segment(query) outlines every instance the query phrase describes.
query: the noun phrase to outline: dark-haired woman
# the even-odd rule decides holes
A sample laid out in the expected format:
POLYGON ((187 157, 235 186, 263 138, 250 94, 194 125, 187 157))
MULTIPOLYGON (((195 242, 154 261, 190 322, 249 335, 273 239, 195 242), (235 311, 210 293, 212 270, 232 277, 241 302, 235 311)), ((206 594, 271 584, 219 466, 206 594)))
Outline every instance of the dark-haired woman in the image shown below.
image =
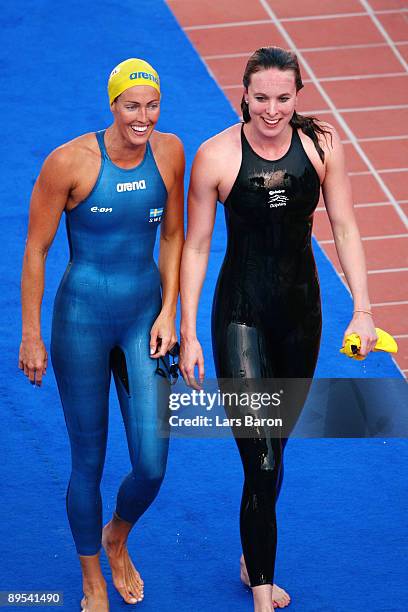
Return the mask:
MULTIPOLYGON (((244 122, 232 126, 204 143, 195 157, 190 183, 188 232, 182 259, 181 280, 182 311, 180 368, 187 383, 195 386, 194 369, 197 364, 200 381, 204 376, 203 353, 196 336, 196 316, 199 297, 207 266, 217 200, 224 204, 228 235, 227 251, 215 291, 212 320, 213 346, 217 377, 224 379, 310 379, 313 375, 318 355, 321 330, 321 314, 319 284, 311 246, 313 215, 322 190, 340 261, 354 299, 354 313, 345 334, 356 332, 362 339, 362 353, 367 354, 375 345, 376 336, 370 309, 363 249, 353 213, 350 185, 345 170, 343 148, 333 127, 296 113, 297 93, 303 86, 296 55, 279 48, 258 49, 250 59, 244 74, 242 108, 244 122)), ((236 437, 245 475, 240 520, 242 546, 241 579, 252 587, 255 612, 266 612, 289 604, 291 597, 273 584, 277 537, 275 506, 282 478, 282 459, 285 442, 267 431, 254 428, 250 437, 236 437)), ((300 411, 303 401, 293 411, 300 411)))

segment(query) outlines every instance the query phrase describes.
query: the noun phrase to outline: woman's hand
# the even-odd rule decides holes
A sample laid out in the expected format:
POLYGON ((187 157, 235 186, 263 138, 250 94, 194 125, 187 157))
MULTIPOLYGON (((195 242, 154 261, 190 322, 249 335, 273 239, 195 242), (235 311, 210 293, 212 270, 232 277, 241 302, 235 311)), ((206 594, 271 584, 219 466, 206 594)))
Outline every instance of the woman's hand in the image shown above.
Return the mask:
POLYGON ((162 311, 153 324, 150 334, 150 356, 156 359, 165 356, 168 351, 177 343, 177 336, 175 326, 175 320, 174 316, 168 315, 162 311))
POLYGON ((29 379, 32 385, 41 386, 43 377, 46 373, 48 361, 48 357, 46 349, 42 339, 40 338, 33 339, 23 339, 20 345, 19 356, 19 367, 29 379))
POLYGON ((374 349, 378 338, 375 329, 373 319, 371 315, 363 312, 355 312, 351 321, 344 334, 343 341, 343 347, 345 342, 346 336, 347 336, 353 333, 357 334, 360 338, 361 342, 361 347, 359 351, 359 355, 365 356, 374 349))
POLYGON ((197 338, 189 340, 181 339, 179 362, 179 369, 186 384, 195 389, 199 390, 204 378, 204 360, 201 346, 197 338), (194 369, 197 364, 198 370, 199 384, 196 379, 194 369))

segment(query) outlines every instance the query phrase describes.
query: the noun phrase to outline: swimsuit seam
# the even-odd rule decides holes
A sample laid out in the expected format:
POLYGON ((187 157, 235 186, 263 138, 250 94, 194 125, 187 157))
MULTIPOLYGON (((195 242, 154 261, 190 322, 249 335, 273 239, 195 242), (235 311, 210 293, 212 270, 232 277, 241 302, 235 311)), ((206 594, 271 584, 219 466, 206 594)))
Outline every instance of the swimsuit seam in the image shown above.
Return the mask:
POLYGON ((240 131, 241 151, 241 161, 239 169, 231 188, 224 202, 220 202, 224 207, 225 208, 230 197, 233 191, 241 172, 244 161, 243 142, 242 138, 243 132, 244 123, 242 123, 240 131))
POLYGON ((301 139, 297 130, 296 129, 297 136, 304 154, 312 170, 315 174, 318 181, 319 187, 319 191, 321 190, 322 184, 320 180, 320 177, 314 165, 310 159, 303 145, 302 139, 301 139))
POLYGON ((84 204, 89 200, 96 190, 101 181, 102 176, 105 164, 105 157, 102 149, 99 142, 98 137, 96 132, 95 135, 98 143, 101 155, 101 162, 99 170, 96 181, 91 190, 86 197, 82 200, 73 208, 69 210, 64 211, 67 216, 74 212, 78 208, 84 204))

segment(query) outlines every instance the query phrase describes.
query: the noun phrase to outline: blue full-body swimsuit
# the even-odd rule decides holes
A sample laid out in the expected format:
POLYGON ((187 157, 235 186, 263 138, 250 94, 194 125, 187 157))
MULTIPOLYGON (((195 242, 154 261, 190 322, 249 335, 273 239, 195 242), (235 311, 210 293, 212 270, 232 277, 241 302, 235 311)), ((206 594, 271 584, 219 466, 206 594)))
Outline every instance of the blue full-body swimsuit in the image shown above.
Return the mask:
POLYGON ((101 544, 102 514, 100 486, 106 450, 108 419, 108 400, 111 372, 113 372, 127 437, 132 470, 124 479, 118 492, 116 512, 119 517, 133 524, 143 514, 158 493, 165 471, 168 448, 168 437, 158 435, 159 422, 164 423, 168 406, 168 381, 155 374, 157 362, 149 356, 150 329, 161 309, 160 275, 153 258, 153 252, 157 230, 165 208, 167 192, 148 143, 143 161, 135 168, 123 169, 115 165, 108 157, 104 143, 104 131, 96 133, 101 153, 101 167, 96 183, 88 197, 65 215, 70 251, 70 260, 55 299, 52 330, 51 354, 71 445, 72 471, 67 493, 67 513, 79 555, 97 554, 101 544))

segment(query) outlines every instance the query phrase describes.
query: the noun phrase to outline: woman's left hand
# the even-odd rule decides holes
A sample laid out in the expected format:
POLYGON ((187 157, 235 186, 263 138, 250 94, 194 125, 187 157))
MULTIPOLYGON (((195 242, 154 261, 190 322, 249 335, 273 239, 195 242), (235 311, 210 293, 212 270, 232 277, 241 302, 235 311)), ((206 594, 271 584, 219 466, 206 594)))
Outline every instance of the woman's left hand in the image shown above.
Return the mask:
POLYGON ((353 333, 357 334, 360 338, 361 342, 361 347, 359 351, 359 355, 365 356, 374 349, 378 338, 376 332, 372 316, 366 313, 360 312, 355 312, 351 321, 344 334, 343 341, 343 347, 347 336, 353 333))
POLYGON ((174 317, 167 314, 162 311, 157 318, 152 327, 150 334, 150 356, 155 359, 163 356, 177 343, 177 336, 175 326, 175 321, 174 317))

